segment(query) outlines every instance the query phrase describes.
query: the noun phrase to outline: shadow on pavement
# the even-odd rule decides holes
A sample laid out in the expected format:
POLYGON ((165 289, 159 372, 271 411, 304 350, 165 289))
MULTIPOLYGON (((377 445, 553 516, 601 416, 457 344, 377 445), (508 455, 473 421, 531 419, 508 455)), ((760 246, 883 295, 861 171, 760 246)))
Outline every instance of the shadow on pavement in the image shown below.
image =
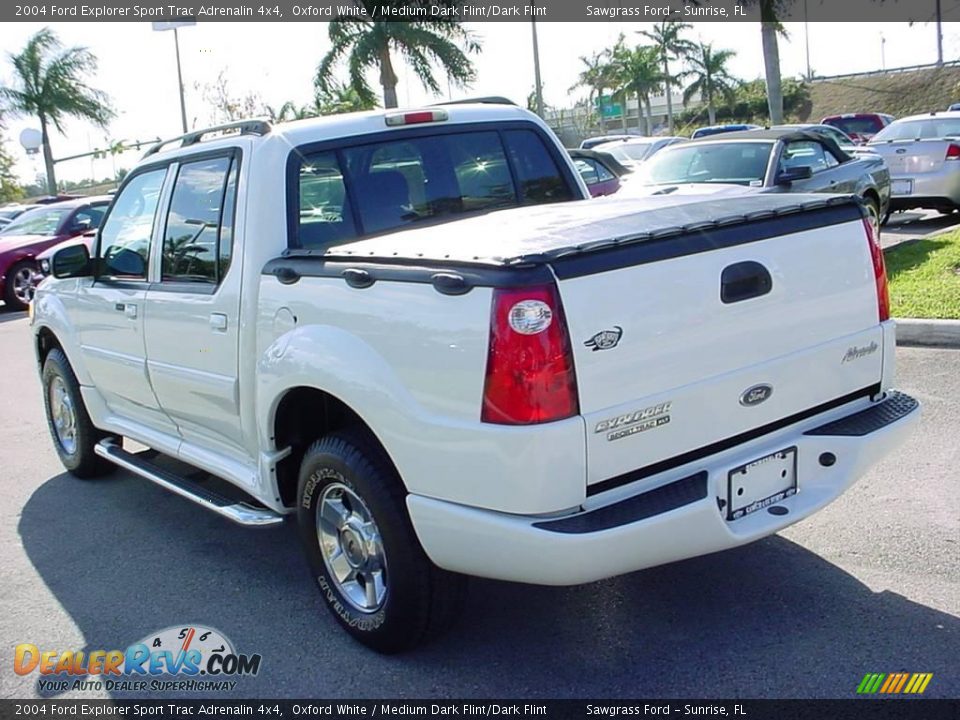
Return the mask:
POLYGON ((0 301, 0 323, 3 323, 27 318, 27 311, 18 311, 8 310, 5 304, 0 301))
POLYGON ((377 656, 347 639, 323 607, 301 556, 292 524, 260 531, 241 529, 145 482, 119 473, 104 481, 84 482, 62 474, 42 484, 24 507, 18 528, 23 545, 37 572, 87 639, 83 650, 120 649, 165 626, 193 623, 216 627, 233 641, 239 652, 263 654, 261 674, 239 680, 233 697, 505 697, 851 697, 865 672, 934 672, 927 696, 957 695, 956 666, 960 619, 888 592, 875 593, 852 576, 800 546, 777 536, 736 550, 575 588, 548 588, 475 580, 462 622, 447 635, 417 652, 395 657, 377 656))

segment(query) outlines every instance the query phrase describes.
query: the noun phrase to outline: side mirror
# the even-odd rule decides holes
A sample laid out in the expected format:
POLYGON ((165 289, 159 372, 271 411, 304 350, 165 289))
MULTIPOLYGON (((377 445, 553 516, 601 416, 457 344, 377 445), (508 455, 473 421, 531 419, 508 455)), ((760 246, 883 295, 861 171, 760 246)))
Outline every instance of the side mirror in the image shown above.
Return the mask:
POLYGON ((811 166, 796 166, 784 170, 779 173, 776 178, 776 184, 789 184, 795 181, 804 180, 811 178, 813 174, 811 166))
POLYGON ((88 249, 85 244, 81 243, 60 249, 53 254, 51 261, 52 275, 57 278, 84 277, 92 274, 92 267, 88 249))
POLYGON ((142 277, 146 275, 146 264, 144 258, 137 252, 128 248, 122 248, 104 259, 101 271, 111 275, 138 277, 142 277))

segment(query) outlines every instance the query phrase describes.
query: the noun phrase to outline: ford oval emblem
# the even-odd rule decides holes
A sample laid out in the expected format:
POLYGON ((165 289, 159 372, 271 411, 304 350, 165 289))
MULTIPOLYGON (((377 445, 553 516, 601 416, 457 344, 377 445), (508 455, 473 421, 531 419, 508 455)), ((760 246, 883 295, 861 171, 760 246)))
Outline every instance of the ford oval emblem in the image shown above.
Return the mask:
POLYGON ((770 398, 773 393, 773 387, 767 384, 761 384, 750 387, 741 394, 739 401, 742 406, 749 407, 758 405, 770 398))

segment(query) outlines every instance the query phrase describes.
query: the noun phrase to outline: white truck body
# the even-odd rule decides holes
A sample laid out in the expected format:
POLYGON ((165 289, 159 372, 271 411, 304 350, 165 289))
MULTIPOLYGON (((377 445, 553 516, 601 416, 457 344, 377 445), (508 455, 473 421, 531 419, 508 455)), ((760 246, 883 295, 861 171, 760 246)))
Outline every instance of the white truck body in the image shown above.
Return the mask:
POLYGON ((50 278, 40 286, 31 311, 40 361, 52 346, 62 348, 80 384, 83 400, 95 428, 132 439, 226 480, 278 515, 296 510, 296 463, 310 437, 308 420, 350 416, 368 428, 402 480, 409 520, 426 555, 440 568, 467 574, 541 584, 575 584, 728 548, 777 532, 829 504, 904 438, 919 416, 917 403, 894 390, 895 323, 885 315, 885 278, 855 199, 774 195, 728 199, 658 197, 593 203, 558 142, 539 119, 517 108, 463 105, 443 110, 444 119, 406 127, 389 126, 390 111, 293 123, 259 135, 233 135, 152 154, 134 174, 154 169, 161 181, 144 279, 133 282, 88 276, 50 278), (575 201, 507 209, 303 249, 290 241, 296 207, 291 166, 328 142, 338 151, 384 137, 500 127, 535 128, 558 163, 575 201), (530 287, 556 292, 553 323, 562 323, 569 340, 576 411, 554 421, 512 425, 482 420, 491 354, 491 320, 500 290, 530 287), (163 278, 162 210, 170 205, 179 166, 226 151, 238 160, 230 268, 215 286, 169 283, 163 278))

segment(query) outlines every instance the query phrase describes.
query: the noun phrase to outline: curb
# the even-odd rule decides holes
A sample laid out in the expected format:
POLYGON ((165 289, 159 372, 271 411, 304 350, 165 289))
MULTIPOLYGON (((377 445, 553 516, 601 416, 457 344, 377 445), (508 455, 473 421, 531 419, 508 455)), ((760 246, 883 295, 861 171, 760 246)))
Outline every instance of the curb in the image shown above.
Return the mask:
POLYGON ((896 342, 898 346, 917 347, 928 347, 948 349, 960 349, 960 320, 923 319, 904 318, 906 319, 896 319, 896 342))

